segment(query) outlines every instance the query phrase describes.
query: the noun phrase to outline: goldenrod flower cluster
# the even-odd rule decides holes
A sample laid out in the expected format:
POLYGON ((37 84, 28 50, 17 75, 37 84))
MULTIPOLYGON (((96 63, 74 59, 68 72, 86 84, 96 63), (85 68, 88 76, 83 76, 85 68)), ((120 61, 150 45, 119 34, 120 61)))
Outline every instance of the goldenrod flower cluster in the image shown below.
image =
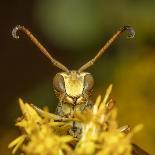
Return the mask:
POLYGON ((103 99, 100 95, 97 97, 96 101, 91 110, 80 112, 75 113, 74 119, 64 119, 54 114, 52 114, 47 111, 42 111, 39 113, 34 106, 24 102, 19 98, 20 107, 22 112, 22 116, 17 121, 16 125, 21 131, 21 135, 9 144, 9 148, 12 148, 12 153, 15 154, 17 150, 25 155, 131 155, 131 140, 133 133, 141 128, 141 126, 137 126, 137 127, 130 131, 129 130, 128 126, 126 126, 119 128, 118 127, 116 119, 117 112, 114 101, 111 99, 109 97, 112 87, 112 85, 110 85, 107 90, 105 95, 103 99), (71 135, 68 134, 69 129, 71 128, 70 121, 77 121, 81 123, 82 128, 82 132, 79 138, 75 138, 71 135), (59 119, 59 121, 55 121, 59 119))

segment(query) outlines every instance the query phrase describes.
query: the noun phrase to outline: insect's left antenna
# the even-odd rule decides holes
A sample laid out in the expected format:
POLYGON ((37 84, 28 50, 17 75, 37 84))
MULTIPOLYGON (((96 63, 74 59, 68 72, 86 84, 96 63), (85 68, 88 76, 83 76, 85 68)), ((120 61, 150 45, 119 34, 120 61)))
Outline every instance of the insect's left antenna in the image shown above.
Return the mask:
POLYGON ((81 67, 80 68, 78 71, 79 72, 81 72, 85 70, 94 64, 98 59, 99 58, 103 55, 103 54, 110 46, 124 31, 127 31, 128 33, 128 37, 126 38, 134 38, 135 34, 135 33, 134 29, 130 26, 124 26, 121 28, 115 33, 114 34, 104 45, 99 51, 94 58, 89 61, 86 63, 81 67))
POLYGON ((69 69, 62 64, 51 56, 44 46, 39 42, 36 38, 28 29, 23 26, 21 26, 19 25, 15 27, 12 31, 12 35, 15 39, 19 39, 19 36, 17 35, 17 31, 19 31, 19 30, 25 33, 31 40, 40 50, 53 64, 55 66, 66 72, 69 72, 69 69))

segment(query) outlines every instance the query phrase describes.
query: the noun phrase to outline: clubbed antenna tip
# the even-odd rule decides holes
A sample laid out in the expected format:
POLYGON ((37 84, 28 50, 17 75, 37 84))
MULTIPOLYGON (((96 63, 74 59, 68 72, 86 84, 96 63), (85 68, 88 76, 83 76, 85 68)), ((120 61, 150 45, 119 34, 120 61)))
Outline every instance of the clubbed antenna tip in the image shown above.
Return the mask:
POLYGON ((18 37, 17 32, 21 27, 22 26, 18 25, 14 28, 13 27, 12 34, 13 38, 18 39, 19 39, 19 35, 18 37))
POLYGON ((130 26, 124 26, 123 29, 127 31, 128 35, 127 38, 134 38, 135 34, 135 30, 130 26))

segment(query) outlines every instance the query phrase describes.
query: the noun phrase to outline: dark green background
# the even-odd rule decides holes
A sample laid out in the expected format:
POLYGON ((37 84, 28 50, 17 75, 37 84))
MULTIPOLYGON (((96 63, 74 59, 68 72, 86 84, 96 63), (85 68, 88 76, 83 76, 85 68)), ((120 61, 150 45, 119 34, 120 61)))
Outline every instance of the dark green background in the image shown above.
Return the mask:
POLYGON ((123 125, 128 124, 132 127, 140 123, 144 124, 143 130, 135 135, 133 141, 152 154, 155 154, 155 124, 154 126, 155 118, 155 49, 155 1, 133 0, 98 0, 96 1, 90 0, 35 0, 28 1, 18 0, 12 1, 0 1, 0 60, 0 111, 0 154, 5 155, 11 154, 7 147, 8 143, 18 135, 18 132, 14 126, 14 121, 20 114, 18 103, 18 98, 21 97, 26 101, 42 107, 48 105, 53 112, 57 102, 52 89, 52 78, 59 70, 53 66, 25 36, 21 34, 18 41, 12 38, 11 33, 13 27, 19 24, 25 26, 31 30, 35 35, 47 48, 52 55, 64 64, 71 69, 77 69, 83 64, 94 56, 96 53, 117 29, 124 25, 129 25, 133 26, 136 32, 136 36, 133 40, 126 39, 125 34, 120 37, 94 66, 87 70, 94 75, 95 83, 93 99, 99 94, 103 94, 109 84, 113 83, 114 87, 112 96, 116 101, 118 108, 118 117, 119 125, 123 125))

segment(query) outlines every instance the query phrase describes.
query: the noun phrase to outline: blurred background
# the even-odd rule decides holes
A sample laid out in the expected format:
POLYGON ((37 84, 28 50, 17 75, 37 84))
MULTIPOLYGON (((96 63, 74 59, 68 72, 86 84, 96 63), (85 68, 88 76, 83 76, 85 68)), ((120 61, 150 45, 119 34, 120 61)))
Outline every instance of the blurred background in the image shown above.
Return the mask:
POLYGON ((0 155, 8 155, 12 153, 7 147, 10 142, 18 135, 18 130, 14 126, 16 118, 21 115, 18 103, 19 96, 25 101, 41 107, 47 105, 53 113, 57 103, 52 87, 52 78, 60 70, 52 65, 46 57, 42 55, 39 51, 31 42, 27 37, 20 33, 20 40, 12 39, 11 32, 14 27, 19 24, 29 28, 33 33, 49 51, 54 57, 71 69, 77 69, 87 61, 93 57, 96 53, 118 28, 124 25, 131 25, 136 30, 136 38, 129 40, 124 33, 96 63, 96 64, 87 70, 94 75, 95 81, 94 94, 91 99, 95 100, 97 94, 104 94, 105 90, 110 83, 114 84, 112 96, 116 101, 118 108, 118 121, 120 126, 128 124, 132 127, 140 123, 144 124, 144 128, 138 133, 134 137, 133 141, 152 154, 155 154, 155 91, 155 9, 155 1, 135 0, 99 0, 95 1, 91 0, 37 0, 25 1, 21 0, 7 1, 0 2, 0 32, 1 36, 0 41, 0 84, 0 135, 0 155))

